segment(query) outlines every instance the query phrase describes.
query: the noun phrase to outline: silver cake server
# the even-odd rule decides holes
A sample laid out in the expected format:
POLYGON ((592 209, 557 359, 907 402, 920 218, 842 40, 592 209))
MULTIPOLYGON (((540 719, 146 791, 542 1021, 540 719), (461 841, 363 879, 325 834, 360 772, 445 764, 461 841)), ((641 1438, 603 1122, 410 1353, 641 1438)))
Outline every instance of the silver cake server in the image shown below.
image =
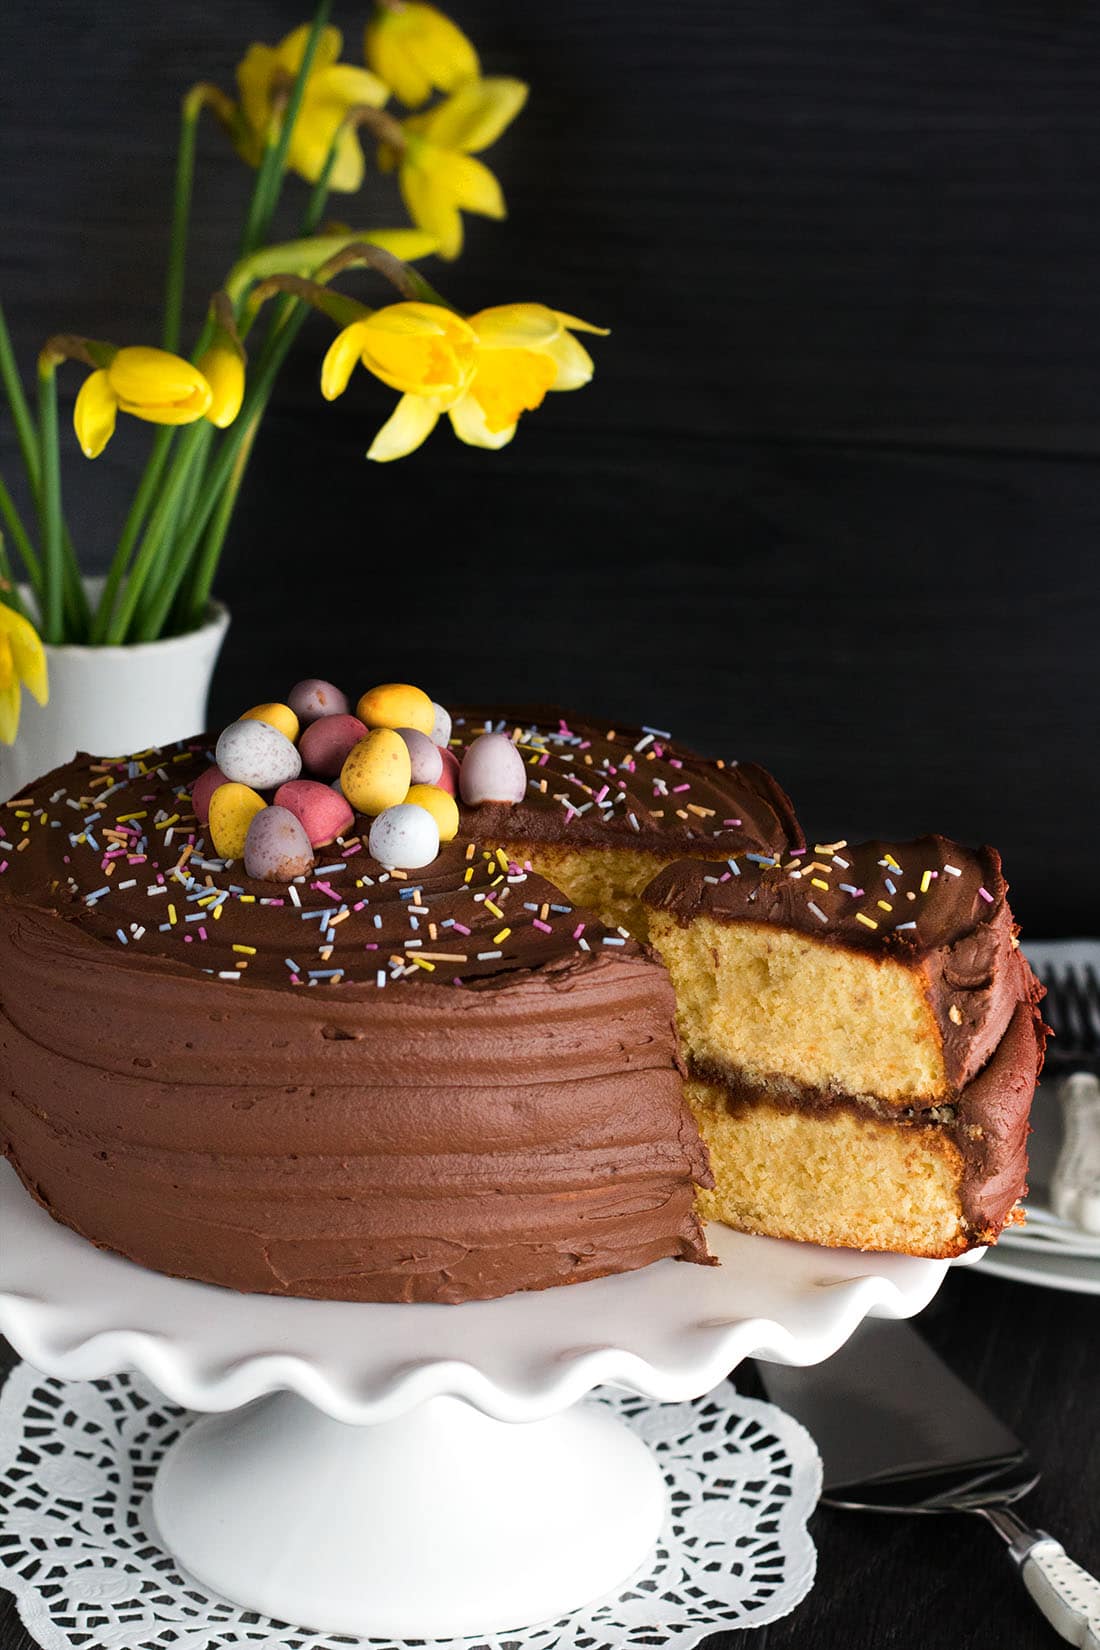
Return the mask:
POLYGON ((823 1461, 823 1503, 843 1509, 897 1513, 973 1512, 987 1521, 1002 1536, 1032 1598, 1061 1637, 1084 1650, 1100 1650, 1100 1583, 1069 1558, 1058 1540, 1027 1526, 1010 1507, 1036 1485, 1040 1475, 1020 1441, 940 1360, 912 1328, 900 1322, 867 1320, 842 1349, 823 1364, 803 1369, 763 1363, 757 1366, 769 1399, 804 1424, 815 1440, 823 1461))

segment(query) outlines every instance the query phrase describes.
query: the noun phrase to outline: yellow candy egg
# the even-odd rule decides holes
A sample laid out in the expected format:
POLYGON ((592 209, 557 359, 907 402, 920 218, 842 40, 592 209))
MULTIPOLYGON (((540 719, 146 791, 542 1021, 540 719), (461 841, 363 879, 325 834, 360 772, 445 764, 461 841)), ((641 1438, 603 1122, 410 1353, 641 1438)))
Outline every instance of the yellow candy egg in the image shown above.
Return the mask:
POLYGON ((431 734, 435 722, 436 710, 428 695, 418 688, 407 684, 384 684, 371 689, 359 699, 356 714, 365 725, 372 728, 410 728, 427 735, 431 734))
POLYGON ((257 720, 273 726, 289 740, 293 743, 297 740, 299 729, 299 719, 288 705, 277 702, 266 702, 257 705, 242 714, 239 720, 257 720))
POLYGON ((340 776, 341 788, 346 799, 358 812, 374 816, 389 808, 405 801, 411 783, 411 760, 408 747, 401 735, 388 728, 377 728, 353 746, 343 765, 340 776))
POLYGON ((249 827, 255 816, 268 806, 263 798, 249 786, 238 782, 227 782, 216 789, 211 796, 209 808, 209 827, 215 850, 219 858, 237 860, 242 859, 249 827))
POLYGON ((405 801, 419 806, 431 814, 437 825, 441 843, 453 840, 457 833, 459 825, 459 812, 454 798, 445 791, 436 786, 417 784, 410 788, 405 801))

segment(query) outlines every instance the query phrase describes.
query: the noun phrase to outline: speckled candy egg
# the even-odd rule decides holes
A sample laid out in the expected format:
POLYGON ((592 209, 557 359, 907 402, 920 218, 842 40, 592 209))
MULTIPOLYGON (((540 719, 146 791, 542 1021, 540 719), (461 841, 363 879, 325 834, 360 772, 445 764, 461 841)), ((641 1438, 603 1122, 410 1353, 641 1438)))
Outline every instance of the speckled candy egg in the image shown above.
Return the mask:
POLYGON ((287 702, 303 726, 322 718, 347 714, 349 707, 347 697, 341 690, 327 680, 310 678, 296 683, 287 696, 287 702))
POLYGON ((302 760, 294 744, 282 733, 268 723, 260 720, 240 720, 228 725, 219 738, 215 752, 217 765, 230 781, 250 786, 258 790, 273 789, 290 780, 297 778, 301 770, 302 760))
POLYGON ((430 864, 438 855, 440 843, 439 830, 433 817, 426 809, 413 803, 402 803, 386 809, 375 819, 371 827, 368 845, 370 854, 385 866, 397 869, 418 869, 430 864))
POLYGON ((437 826, 440 842, 449 842, 456 836, 459 826, 459 811, 453 795, 435 786, 424 784, 414 784, 407 793, 406 802, 422 807, 431 814, 437 826))
POLYGON ((426 735, 412 728, 401 728, 396 730, 407 744, 410 753, 412 784, 435 785, 442 774, 442 756, 438 746, 426 735))
POLYGON ((399 733, 392 729, 380 728, 374 730, 354 746, 343 765, 340 776, 341 787, 348 802, 359 812, 375 816, 403 801, 411 784, 411 760, 408 747, 399 733))
POLYGON ((297 740, 299 729, 299 719, 289 705, 278 702, 264 702, 243 713, 240 720, 256 720, 264 722, 274 727, 293 743, 297 740))
POLYGON ((462 759, 460 771, 460 790, 463 801, 471 805, 492 802, 513 804, 523 800, 526 794, 527 777, 523 758, 511 739, 503 733, 486 732, 472 742, 462 759))
POLYGON ((210 800, 215 790, 227 782, 226 777, 217 765, 212 765, 197 777, 191 788, 191 801, 193 811, 200 824, 205 825, 209 822, 210 800))
POLYGON ((209 828, 215 851, 219 858, 226 860, 239 860, 243 855, 248 832, 255 817, 267 808, 265 801, 249 786, 235 782, 228 782, 217 788, 211 796, 209 811, 209 828))
POLYGON ((284 808, 294 815, 302 825, 313 848, 328 845, 347 832, 355 821, 352 810, 342 795, 329 785, 319 781, 299 779, 288 783, 279 788, 274 797, 275 806, 284 808))
POLYGON ((334 778, 339 774, 350 751, 368 732, 367 727, 356 717, 343 712, 318 719, 306 728, 302 735, 299 747, 303 763, 310 772, 326 779, 334 778))
POLYGON ((450 713, 437 702, 433 701, 434 722, 429 736, 436 745, 446 747, 449 743, 452 733, 452 719, 450 713))
POLYGON ((440 776, 434 783, 438 787, 454 797, 459 795, 460 767, 458 759, 450 749, 439 746, 442 766, 440 776))
POLYGON ((286 884, 310 871, 316 862, 305 828, 287 808, 272 805, 256 815, 249 828, 244 850, 245 871, 253 879, 286 884))
POLYGON ((435 707, 427 695, 417 687, 406 684, 383 684, 364 693, 358 702, 357 715, 368 727, 397 729, 407 727, 430 736, 435 720, 435 707))

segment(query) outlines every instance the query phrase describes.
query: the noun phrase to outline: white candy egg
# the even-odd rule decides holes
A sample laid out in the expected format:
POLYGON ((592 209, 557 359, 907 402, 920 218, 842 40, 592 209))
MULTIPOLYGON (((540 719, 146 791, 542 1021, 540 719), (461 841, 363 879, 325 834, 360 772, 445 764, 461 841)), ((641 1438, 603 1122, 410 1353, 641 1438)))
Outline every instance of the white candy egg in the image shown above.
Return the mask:
POLYGON ((401 803, 388 808, 375 818, 370 829, 368 845, 370 854, 383 865, 396 869, 419 869, 432 863, 438 855, 440 843, 438 826, 429 811, 413 803, 401 803))
POLYGON ((270 790, 299 776, 302 764, 298 750, 288 738, 268 723, 256 720, 242 720, 230 724, 220 735, 216 749, 216 763, 228 780, 248 785, 259 791, 270 790))
POLYGON ((474 740, 462 759, 460 773, 460 789, 462 800, 470 805, 492 802, 513 804, 522 801, 526 795, 527 777, 523 758, 509 737, 502 733, 486 732, 474 740))
POLYGON ((452 719, 450 713, 442 706, 438 702, 432 701, 432 707, 435 714, 433 726, 430 735, 432 742, 439 746, 447 747, 452 733, 452 719))

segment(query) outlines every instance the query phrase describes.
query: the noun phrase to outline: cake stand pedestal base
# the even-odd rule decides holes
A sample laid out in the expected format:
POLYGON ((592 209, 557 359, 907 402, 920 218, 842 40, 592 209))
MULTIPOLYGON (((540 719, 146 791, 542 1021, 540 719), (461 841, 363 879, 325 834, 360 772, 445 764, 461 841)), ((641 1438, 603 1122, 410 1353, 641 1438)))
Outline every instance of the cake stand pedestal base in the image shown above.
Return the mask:
POLYGON ((231 1600, 276 1619, 368 1638, 435 1638, 498 1632, 558 1617, 620 1586, 647 1558, 659 1536, 665 1509, 665 1482, 648 1448, 602 1406, 581 1403, 547 1419, 523 1424, 498 1422, 454 1397, 435 1397, 396 1419, 363 1427, 335 1421, 295 1394, 280 1391, 237 1411, 201 1418, 172 1447, 159 1470, 152 1502, 163 1543, 196 1579, 231 1600))

